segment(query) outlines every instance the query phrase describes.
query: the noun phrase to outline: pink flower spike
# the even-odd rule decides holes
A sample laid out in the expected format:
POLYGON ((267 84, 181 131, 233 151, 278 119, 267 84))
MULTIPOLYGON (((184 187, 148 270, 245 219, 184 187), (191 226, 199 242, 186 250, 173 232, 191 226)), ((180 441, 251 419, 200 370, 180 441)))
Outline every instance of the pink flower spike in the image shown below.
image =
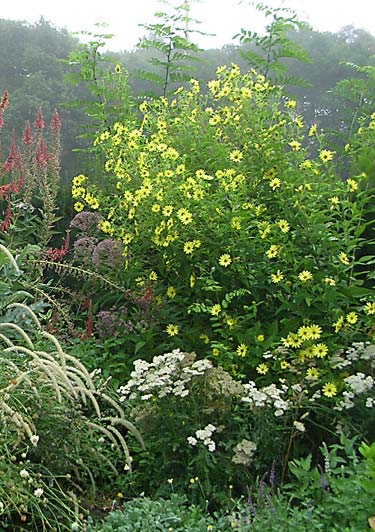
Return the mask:
POLYGON ((25 146, 30 146, 32 143, 32 132, 31 128, 30 123, 29 121, 26 121, 22 137, 22 141, 25 146))
POLYGON ((52 130, 53 131, 57 133, 60 131, 61 126, 61 122, 57 109, 55 109, 54 112, 53 116, 50 123, 50 127, 52 130))
POLYGON ((44 122, 41 108, 39 108, 35 122, 33 124, 34 128, 37 128, 41 130, 44 129, 45 125, 44 122))

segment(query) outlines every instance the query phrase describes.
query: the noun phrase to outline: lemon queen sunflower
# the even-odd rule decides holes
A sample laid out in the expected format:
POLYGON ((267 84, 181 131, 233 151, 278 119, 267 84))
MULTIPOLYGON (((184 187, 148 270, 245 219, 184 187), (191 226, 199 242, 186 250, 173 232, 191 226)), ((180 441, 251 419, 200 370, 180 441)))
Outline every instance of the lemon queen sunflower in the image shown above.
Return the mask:
POLYGON ((337 393, 337 388, 335 384, 330 382, 327 382, 322 388, 323 395, 329 398, 330 398, 336 395, 337 393))
POLYGON ((241 343, 237 348, 236 351, 238 356, 242 357, 246 356, 248 350, 246 344, 241 343))
POLYGON ((278 271, 274 274, 271 274, 271 279, 272 283, 276 284, 280 282, 284 279, 284 276, 283 274, 280 270, 276 270, 278 271))
POLYGON ((319 158, 324 162, 327 162, 333 159, 334 152, 324 149, 322 150, 321 150, 319 154, 319 158))
POLYGON ((236 149, 237 150, 233 150, 230 154, 230 160, 234 162, 239 162, 243 159, 243 155, 241 151, 236 149))
POLYGON ((306 282, 312 279, 313 277, 312 273, 306 269, 298 274, 298 277, 301 282, 306 282))
POLYGON ((228 254, 224 254, 220 256, 219 260, 219 264, 224 267, 227 267, 231 264, 232 260, 230 255, 228 254))
POLYGON ((169 336, 174 336, 178 335, 179 331, 179 329, 178 325, 174 324, 168 324, 166 328, 166 331, 169 336))

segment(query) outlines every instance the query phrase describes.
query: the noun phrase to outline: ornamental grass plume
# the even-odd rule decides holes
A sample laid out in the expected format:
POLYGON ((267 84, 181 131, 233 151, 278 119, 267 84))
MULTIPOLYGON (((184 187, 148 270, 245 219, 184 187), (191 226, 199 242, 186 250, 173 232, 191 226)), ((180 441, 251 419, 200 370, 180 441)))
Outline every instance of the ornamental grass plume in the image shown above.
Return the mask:
MULTIPOLYGON (((83 522, 78 514, 75 491, 87 491, 87 481, 93 484, 96 479, 118 474, 120 470, 131 470, 132 462, 126 440, 126 434, 132 433, 143 448, 143 439, 133 424, 127 420, 122 405, 107 392, 107 382, 102 380, 97 370, 90 373, 78 359, 65 351, 57 338, 44 330, 38 316, 23 302, 14 302, 5 307, 6 314, 0 325, 0 422, 2 426, 2 436, 0 444, 1 461, 0 494, 2 520, 6 519, 13 524, 22 515, 32 531, 49 529, 49 523, 59 521, 59 530, 69 530, 69 523, 65 526, 62 522, 78 520, 83 527, 83 522), (17 324, 9 319, 15 312, 18 316, 17 324), (14 489, 10 492, 8 487, 11 482, 14 489)), ((0 250, 6 255, 17 274, 21 274, 13 255, 0 243, 0 250)))

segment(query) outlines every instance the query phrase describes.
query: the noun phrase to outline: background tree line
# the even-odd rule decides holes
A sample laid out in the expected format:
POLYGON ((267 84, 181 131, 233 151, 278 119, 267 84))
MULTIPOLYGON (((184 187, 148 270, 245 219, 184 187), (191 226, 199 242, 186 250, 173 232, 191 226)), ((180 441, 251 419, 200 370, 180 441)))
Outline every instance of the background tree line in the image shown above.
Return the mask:
MULTIPOLYGON (((0 19, 0 89, 10 91, 11 105, 6 115, 7 128, 3 133, 3 158, 8 147, 12 130, 20 137, 26 120, 33 121, 39 106, 47 118, 52 116, 53 110, 58 107, 62 122, 62 183, 68 182, 75 173, 82 171, 82 158, 74 151, 84 147, 85 140, 82 136, 82 127, 88 126, 92 118, 89 111, 81 106, 80 102, 89 97, 95 101, 95 90, 89 95, 88 87, 81 83, 69 84, 65 78, 75 72, 74 50, 80 49, 81 57, 89 53, 89 46, 81 44, 77 37, 41 18, 36 24, 29 24, 25 22, 0 19)), ((301 84, 286 85, 290 95, 298 100, 298 112, 308 122, 316 122, 326 130, 335 129, 343 132, 343 137, 353 114, 359 105, 372 111, 373 100, 370 96, 369 85, 375 86, 375 37, 366 31, 349 26, 336 33, 320 32, 307 27, 299 28, 289 26, 288 39, 305 51, 309 61, 296 61, 292 56, 279 59, 286 68, 288 75, 287 80, 298 78, 305 81, 301 84)), ((92 43, 97 44, 99 76, 119 64, 129 72, 129 86, 134 97, 152 93, 161 94, 163 88, 153 82, 158 66, 153 46, 139 46, 130 51, 116 52, 101 52, 106 40, 94 35, 92 43), (149 76, 139 75, 148 71, 149 76)), ((203 83, 214 78, 216 67, 224 64, 237 63, 244 72, 251 67, 252 51, 256 51, 255 43, 238 40, 232 44, 226 45, 219 49, 195 50, 200 60, 188 61, 185 70, 188 76, 197 78, 203 83)), ((150 39, 156 38, 152 33, 154 26, 145 26, 150 39)), ((180 84, 176 82, 170 88, 180 84)))

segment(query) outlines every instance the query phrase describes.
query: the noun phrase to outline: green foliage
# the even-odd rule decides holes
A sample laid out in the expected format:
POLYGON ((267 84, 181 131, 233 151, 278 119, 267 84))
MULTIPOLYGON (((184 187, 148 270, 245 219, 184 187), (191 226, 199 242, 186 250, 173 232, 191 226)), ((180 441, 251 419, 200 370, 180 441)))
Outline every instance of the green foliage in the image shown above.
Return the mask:
POLYGON ((105 519, 103 523, 89 528, 89 532, 164 532, 168 530, 172 530, 176 532, 205 532, 208 530, 225 531, 228 523, 225 519, 216 520, 202 512, 199 507, 188 506, 185 498, 177 495, 172 495, 170 499, 163 499, 153 500, 145 498, 134 499, 125 503, 123 508, 110 513, 105 519))
POLYGON ((250 66, 254 67, 258 72, 264 75, 267 80, 270 77, 281 84, 292 85, 307 85, 302 78, 294 78, 287 75, 287 67, 283 60, 288 59, 297 59, 298 61, 309 62, 309 56, 305 49, 290 38, 291 31, 306 30, 308 27, 307 23, 298 20, 296 13, 292 10, 284 7, 272 8, 262 3, 257 3, 256 9, 272 20, 265 26, 266 34, 263 36, 258 33, 243 29, 233 38, 239 38, 241 45, 253 45, 255 52, 251 48, 240 51, 242 58, 246 60, 250 66))
MULTIPOLYGON (((66 82, 78 90, 78 98, 70 100, 67 106, 74 109, 83 111, 88 120, 81 124, 81 132, 77 137, 85 140, 85 147, 77 150, 85 155, 83 163, 92 173, 98 173, 102 160, 101 151, 92 146, 93 139, 98 130, 103 131, 109 130, 117 120, 128 120, 133 106, 129 93, 127 74, 120 64, 102 51, 111 35, 107 34, 85 34, 92 38, 88 43, 82 43, 70 53, 69 57, 65 62, 71 70, 65 77, 66 82)), ((100 186, 104 186, 103 181, 100 186)))
POLYGON ((137 46, 141 49, 150 50, 157 54, 151 57, 149 61, 152 66, 155 67, 152 71, 138 71, 138 75, 142 78, 157 84, 161 87, 163 96, 166 97, 170 90, 170 85, 175 86, 176 83, 187 81, 191 78, 192 73, 195 69, 193 63, 201 60, 196 54, 202 51, 197 45, 191 42, 190 37, 192 33, 206 35, 199 31, 190 29, 188 25, 192 22, 198 22, 189 17, 189 12, 190 8, 189 1, 187 1, 177 6, 173 7, 173 13, 161 12, 154 13, 161 22, 150 24, 142 24, 141 26, 149 32, 149 37, 144 37, 137 46))

